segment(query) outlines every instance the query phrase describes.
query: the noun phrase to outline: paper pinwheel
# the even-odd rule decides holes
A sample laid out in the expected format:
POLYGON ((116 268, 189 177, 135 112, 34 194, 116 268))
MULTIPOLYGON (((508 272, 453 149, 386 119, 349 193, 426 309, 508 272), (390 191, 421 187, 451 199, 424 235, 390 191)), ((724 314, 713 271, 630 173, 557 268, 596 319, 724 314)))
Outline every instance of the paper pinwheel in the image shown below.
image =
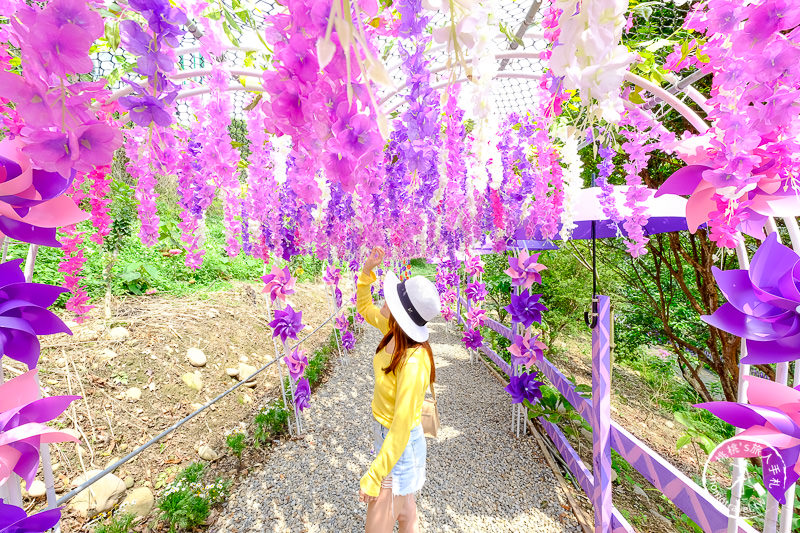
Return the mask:
POLYGON ((295 404, 298 410, 302 411, 310 406, 310 396, 311 392, 309 383, 307 379, 304 377, 298 380, 294 394, 295 404))
POLYGON ((800 474, 800 391, 773 381, 752 376, 743 376, 750 404, 723 401, 703 403, 694 406, 707 410, 719 418, 744 430, 719 446, 711 455, 712 460, 728 457, 762 457, 764 485, 772 496, 783 504, 788 487, 795 482, 800 474))
POLYGON ((303 350, 296 349, 289 355, 284 357, 284 361, 287 365, 289 373, 293 381, 297 381, 300 376, 302 376, 304 371, 308 364, 308 359, 303 350))
POLYGON ((441 314, 443 318, 447 321, 451 321, 454 317, 455 313, 449 306, 445 305, 441 308, 441 314))
POLYGON ((272 303, 277 299, 284 301, 287 296, 294 293, 295 280, 291 275, 288 266, 280 270, 277 266, 273 266, 270 273, 262 277, 265 287, 262 292, 270 294, 272 303))
POLYGON ((74 436, 48 427, 45 423, 57 417, 79 396, 55 396, 39 399, 38 384, 36 380, 37 370, 33 369, 0 385, 0 486, 8 479, 12 472, 25 479, 28 489, 35 478, 39 465, 39 450, 42 443, 78 441, 74 436))
POLYGON ((515 335, 513 344, 507 349, 512 356, 512 362, 516 365, 523 365, 530 367, 543 356, 543 350, 547 347, 544 343, 538 340, 538 334, 531 337, 531 330, 526 330, 523 336, 515 335))
POLYGON ((484 273, 484 264, 479 256, 470 256, 465 260, 464 265, 466 274, 475 277, 483 273, 484 273))
POLYGON ((66 290, 56 286, 26 282, 20 267, 22 260, 19 259, 0 264, 0 349, 0 353, 25 364, 30 368, 36 368, 41 350, 38 336, 59 333, 72 334, 60 318, 47 309, 66 290))
POLYGON ((299 332, 305 327, 302 323, 302 311, 296 311, 289 305, 283 310, 276 310, 274 320, 268 324, 273 328, 273 337, 280 337, 283 343, 289 338, 296 339, 299 332))
POLYGON ((340 280, 341 276, 341 270, 339 269, 333 268, 329 265, 328 265, 323 275, 323 280, 326 284, 331 285, 337 285, 340 280))
POLYGON ((526 400, 531 404, 542 398, 541 388, 542 382, 536 380, 536 374, 525 373, 519 376, 511 376, 509 384, 504 388, 512 396, 512 404, 519 404, 526 400))
POLYGON ((483 326, 486 320, 486 311, 475 307, 471 307, 467 312, 467 321, 468 327, 474 329, 480 326, 483 326))
POLYGON ((482 346, 483 342, 481 333, 476 329, 470 329, 465 331, 464 335, 462 339, 465 344, 465 348, 476 350, 482 346))
POLYGON ((0 498, 0 533, 44 533, 52 528, 59 522, 61 515, 61 509, 59 508, 45 511, 29 516, 24 509, 5 503, 0 498))
POLYGON ((5 140, 0 143, 0 233, 24 242, 59 248, 60 244, 56 239, 56 228, 71 225, 89 218, 90 214, 80 210, 72 199, 64 194, 72 181, 72 177, 66 179, 58 173, 33 169, 30 158, 21 150, 22 144, 17 140, 5 140))
POLYGON ((341 341, 343 346, 345 350, 350 351, 354 350, 356 339, 352 332, 346 330, 342 335, 341 341))
POLYGON ((349 326, 349 321, 347 316, 342 312, 335 320, 335 327, 341 331, 346 331, 349 326))
POLYGON ((465 294, 468 300, 475 301, 483 301, 487 294, 486 288, 484 283, 476 282, 472 282, 466 285, 465 294))
POLYGON ((456 299, 456 293, 452 291, 445 291, 441 296, 441 301, 442 305, 446 305, 455 303, 456 299))
POLYGON ((512 315, 512 320, 522 323, 525 328, 530 327, 533 322, 541 323, 541 312, 549 310, 545 305, 539 302, 541 295, 537 294, 531 295, 526 288, 519 295, 511 294, 511 304, 504 309, 512 315))
POLYGON ((800 358, 800 267, 800 257, 793 251, 777 242, 777 237, 774 233, 769 235, 753 256, 749 270, 730 270, 724 271, 714 268, 713 273, 721 291, 728 301, 711 315, 706 315, 701 318, 712 326, 746 339, 747 355, 740 360, 747 364, 766 364, 793 360, 800 358))
POLYGON ((541 283, 541 271, 545 270, 547 267, 537 262, 539 254, 529 255, 526 250, 521 250, 518 257, 509 256, 509 268, 503 272, 511 277, 513 286, 520 286, 525 289, 529 288, 535 283, 541 283))

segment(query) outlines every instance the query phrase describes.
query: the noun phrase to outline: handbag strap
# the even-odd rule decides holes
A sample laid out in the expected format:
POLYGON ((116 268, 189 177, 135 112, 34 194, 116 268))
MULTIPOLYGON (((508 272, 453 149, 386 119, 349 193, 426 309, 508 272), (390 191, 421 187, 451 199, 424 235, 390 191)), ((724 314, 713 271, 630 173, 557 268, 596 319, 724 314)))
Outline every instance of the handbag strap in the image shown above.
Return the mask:
POLYGON ((433 382, 430 382, 429 384, 429 388, 431 392, 433 399, 434 403, 436 403, 437 402, 433 382))

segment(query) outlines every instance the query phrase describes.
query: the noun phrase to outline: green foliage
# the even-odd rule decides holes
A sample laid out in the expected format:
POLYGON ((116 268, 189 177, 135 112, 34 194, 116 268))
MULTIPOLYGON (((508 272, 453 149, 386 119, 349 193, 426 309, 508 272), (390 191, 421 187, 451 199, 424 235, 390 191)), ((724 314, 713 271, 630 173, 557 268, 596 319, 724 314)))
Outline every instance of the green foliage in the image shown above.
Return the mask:
POLYGON ((229 491, 230 481, 224 481, 217 477, 213 482, 203 482, 206 476, 205 465, 201 463, 192 463, 164 490, 158 503, 162 519, 168 523, 170 533, 182 530, 191 530, 205 523, 212 507, 224 501, 229 491))
POLYGON ((226 445, 237 458, 241 461, 243 453, 246 447, 247 434, 239 432, 235 432, 226 436, 226 445))
POLYGON ((94 529, 94 533, 129 533, 132 529, 133 524, 136 520, 136 516, 132 514, 125 514, 113 517, 109 522, 99 525, 94 529))
POLYGON ((288 428, 289 412, 282 404, 282 400, 275 400, 267 407, 262 408, 254 417, 254 424, 253 439, 255 444, 260 447, 268 443, 272 438, 285 433, 288 428))

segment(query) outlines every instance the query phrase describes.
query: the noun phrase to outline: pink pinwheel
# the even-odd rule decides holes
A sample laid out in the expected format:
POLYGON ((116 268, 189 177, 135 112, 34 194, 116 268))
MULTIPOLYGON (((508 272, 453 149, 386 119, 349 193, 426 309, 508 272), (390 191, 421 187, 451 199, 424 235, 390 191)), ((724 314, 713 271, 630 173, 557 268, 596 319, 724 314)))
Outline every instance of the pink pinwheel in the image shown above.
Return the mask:
POLYGON ((275 319, 268 324, 273 328, 273 337, 280 337, 283 343, 289 338, 296 339, 299 332, 305 327, 302 323, 302 311, 296 311, 288 304, 284 310, 275 310, 275 319))
POLYGON ((486 320, 486 310, 473 307, 467 311, 467 323, 469 328, 474 329, 480 326, 483 326, 486 320))
POLYGON ((468 300, 475 301, 483 301, 487 295, 487 292, 484 283, 477 282, 469 283, 465 289, 465 294, 468 300))
POLYGON ((448 290, 441 294, 441 301, 442 305, 446 305, 455 303, 456 299, 456 293, 451 290, 448 290))
POLYGON ((723 401, 702 403, 695 406, 707 410, 719 418, 745 430, 718 446, 711 456, 712 461, 727 457, 762 457, 764 487, 783 505, 788 487, 797 481, 800 474, 800 391, 773 381, 752 376, 743 376, 750 404, 723 401))
POLYGON ((20 267, 22 260, 20 259, 0 264, 0 349, 0 353, 25 364, 30 368, 35 368, 38 362, 40 351, 39 335, 45 335, 71 332, 60 318, 47 309, 66 290, 56 286, 26 282, 20 267))
POLYGON ((338 316, 335 320, 335 327, 341 331, 347 331, 349 326, 349 320, 347 316, 343 313, 338 316))
POLYGON ((548 267, 538 263, 539 254, 535 254, 529 255, 526 250, 521 250, 518 257, 509 256, 509 263, 510 267, 504 272, 511 277, 513 286, 520 286, 525 289, 529 288, 535 283, 541 283, 541 272, 548 267))
POLYGON ((296 349, 289 355, 284 357, 284 361, 287 365, 289 373, 293 381, 297 381, 303 373, 308 364, 308 359, 303 350, 296 349))
POLYGON ((771 233, 751 258, 750 270, 732 270, 722 271, 714 267, 713 273, 721 291, 728 301, 711 315, 701 316, 703 320, 712 326, 746 339, 747 355, 741 361, 747 364, 766 364, 793 360, 800 357, 800 276, 800 257, 792 250, 777 242, 777 234, 771 233))
POLYGON ((294 293, 295 280, 292 278, 288 267, 281 269, 274 265, 273 266, 270 273, 261 278, 265 283, 265 287, 262 292, 270 294, 272 303, 277 299, 285 300, 287 296, 294 293))
POLYGON ((338 285, 341 278, 341 270, 339 269, 333 268, 329 265, 328 265, 323 276, 323 280, 326 284, 331 285, 338 285))
POLYGON ((449 322, 450 321, 454 318, 455 314, 455 313, 452 308, 446 305, 444 305, 441 309, 441 315, 445 320, 449 322))
POLYGON ((465 272, 469 275, 475 277, 483 273, 484 273, 484 264, 479 256, 468 256, 464 263, 465 272))
POLYGON ((507 349, 512 356, 512 362, 516 365, 524 365, 531 368, 535 361, 540 360, 543 355, 543 350, 547 347, 544 343, 538 340, 538 334, 531 337, 531 330, 526 330, 523 336, 515 335, 513 344, 507 349))
POLYGON ((24 509, 16 506, 4 503, 0 498, 0 533, 43 533, 50 530, 59 522, 61 515, 61 509, 59 508, 40 512, 29 516, 24 509))
POLYGON ((14 473, 25 479, 28 489, 35 478, 39 465, 39 450, 42 443, 78 441, 73 435, 49 428, 45 423, 57 417, 79 396, 56 396, 39 399, 39 390, 36 378, 37 370, 33 369, 0 385, 0 486, 14 473))
POLYGON ((310 406, 310 394, 311 394, 309 382, 305 377, 298 380, 294 394, 295 404, 298 410, 302 411, 310 406))
POLYGON ((483 341, 481 333, 476 329, 468 329, 464 334, 462 339, 465 344, 466 348, 475 350, 479 348, 483 345, 483 341))

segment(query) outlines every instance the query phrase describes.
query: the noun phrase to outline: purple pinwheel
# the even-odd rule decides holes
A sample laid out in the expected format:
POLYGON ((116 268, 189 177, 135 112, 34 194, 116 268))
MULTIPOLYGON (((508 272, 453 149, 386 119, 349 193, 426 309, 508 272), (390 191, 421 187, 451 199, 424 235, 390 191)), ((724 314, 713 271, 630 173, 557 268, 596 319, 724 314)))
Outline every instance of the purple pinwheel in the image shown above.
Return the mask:
POLYGON ((535 254, 529 255, 526 250, 521 250, 518 257, 509 256, 509 268, 503 272, 511 277, 513 286, 520 286, 524 289, 528 289, 535 283, 541 283, 541 276, 540 272, 546 269, 546 266, 540 264, 538 261, 539 254, 535 254))
POLYGON ((355 346, 356 339, 351 331, 345 331, 342 336, 341 342, 344 349, 348 351, 352 351, 355 346))
POLYGON ((719 418, 744 430, 732 438, 719 445, 711 455, 712 460, 728 457, 762 457, 764 486, 774 498, 784 505, 787 488, 797 481, 800 473, 800 391, 773 381, 752 376, 743 376, 750 404, 722 401, 702 403, 694 406, 707 410, 719 418))
POLYGON ((284 361, 287 365, 289 373, 293 381, 297 381, 303 373, 308 364, 308 359, 303 350, 295 349, 290 355, 284 357, 284 361))
POLYGON ((35 478, 39 465, 39 451, 42 443, 78 441, 74 436, 48 427, 45 423, 57 417, 79 396, 55 396, 39 399, 39 389, 36 377, 38 370, 34 369, 23 374, 0 385, 0 485, 7 481, 11 474, 15 473, 25 480, 28 488, 35 478))
POLYGON ((347 316, 343 313, 338 316, 335 320, 335 327, 341 331, 347 331, 349 326, 349 320, 347 316))
POLYGON ((465 294, 468 300, 475 301, 483 301, 487 294, 486 288, 484 283, 476 282, 472 282, 467 285, 465 290, 465 294))
POLYGON ((542 398, 541 387, 543 383, 536 380, 536 374, 526 373, 519 376, 511 376, 509 384, 504 388, 512 396, 512 404, 519 404, 526 400, 531 404, 542 398))
POLYGON ((61 517, 61 508, 53 509, 34 514, 29 516, 24 509, 16 506, 4 503, 0 498, 0 533, 44 533, 54 527, 59 521, 61 517))
POLYGON ((274 265, 273 266, 270 273, 260 278, 265 282, 265 287, 262 292, 270 294, 272 303, 277 299, 285 300, 287 296, 294 293, 295 280, 292 278, 288 267, 281 269, 274 265))
POLYGON ((483 326, 486 320, 486 311, 483 309, 472 307, 467 312, 467 323, 469 328, 476 328, 479 326, 483 326))
POLYGON ((328 265, 323 276, 323 280, 326 284, 331 285, 338 285, 341 277, 341 269, 332 268, 331 265, 328 265))
POLYGON ((531 330, 526 330, 523 336, 515 335, 513 344, 507 349, 512 356, 512 363, 516 365, 524 365, 529 368, 532 366, 535 361, 540 360, 543 356, 543 350, 547 347, 544 343, 538 340, 538 334, 531 337, 531 330))
POLYGON ((301 412, 310 406, 310 395, 311 394, 309 382, 305 377, 298 380, 294 394, 295 405, 301 412))
POLYGON ((61 319, 47 309, 66 290, 56 286, 26 282, 20 267, 22 260, 20 259, 0 264, 0 349, 2 354, 25 364, 30 368, 36 368, 40 353, 40 344, 37 336, 59 333, 72 334, 61 319))
POLYGON ((465 332, 462 339, 465 344, 465 348, 476 350, 483 345, 483 340, 480 332, 476 329, 470 329, 465 332))
POLYGON ((732 270, 724 271, 714 268, 713 273, 721 291, 728 301, 712 314, 700 317, 710 325, 746 339, 747 355, 740 360, 744 364, 767 364, 794 360, 800 357, 800 258, 795 252, 777 242, 777 237, 774 233, 769 235, 753 256, 749 270, 732 270))
POLYGON ((518 295, 511 294, 511 304, 504 309, 511 314, 513 321, 520 322, 526 328, 530 327, 533 322, 541 323, 541 312, 549 309, 539 301, 541 294, 537 294, 531 295, 526 288, 518 295))
POLYGON ((479 256, 471 256, 466 259, 464 263, 465 271, 469 276, 475 277, 483 273, 484 273, 484 264, 479 256))
POLYGON ((288 305, 284 310, 276 310, 274 314, 275 316, 274 320, 269 323, 270 327, 273 328, 273 337, 280 337, 284 344, 288 338, 296 339, 299 332, 305 327, 302 323, 302 311, 296 311, 288 305))

